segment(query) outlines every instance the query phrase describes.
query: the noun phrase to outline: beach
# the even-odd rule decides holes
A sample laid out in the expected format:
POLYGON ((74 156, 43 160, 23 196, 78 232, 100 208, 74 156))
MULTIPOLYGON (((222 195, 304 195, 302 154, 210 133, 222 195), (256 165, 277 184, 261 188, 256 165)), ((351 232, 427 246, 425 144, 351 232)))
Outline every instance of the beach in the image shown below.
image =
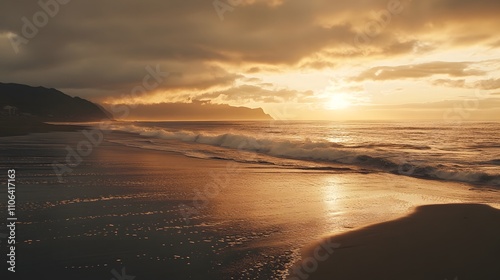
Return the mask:
POLYGON ((26 135, 32 133, 44 133, 58 131, 77 131, 85 128, 84 126, 72 125, 60 125, 49 124, 41 121, 34 118, 28 118, 6 117, 0 117, 0 127, 3 127, 0 131, 0 137, 26 135))
MULTIPOLYGON (((338 244, 325 261, 318 260, 316 270, 310 273, 308 279, 455 279, 497 279, 500 274, 500 237, 500 210, 485 205, 475 204, 445 204, 420 206, 411 214, 403 218, 366 227, 331 237, 316 244, 307 249, 303 259, 314 258, 316 249, 325 243, 333 243, 338 244)), ((314 262, 310 261, 298 264, 300 273, 306 273, 308 269, 313 267, 314 262)))
MULTIPOLYGON (((418 206, 461 203, 490 205, 499 209, 500 194, 497 189, 459 183, 425 180, 379 172, 361 172, 350 169, 284 169, 268 164, 242 163, 229 160, 195 158, 172 152, 130 147, 115 142, 127 138, 125 133, 115 132, 104 135, 104 141, 95 148, 59 182, 53 168, 54 162, 65 163, 69 147, 75 149, 85 137, 81 132, 54 132, 1 138, 0 150, 3 156, 2 169, 15 168, 18 182, 17 195, 19 218, 17 230, 18 251, 16 280, 30 277, 64 279, 112 279, 124 273, 143 279, 284 279, 296 276, 291 269, 307 255, 307 248, 326 237, 366 231, 366 226, 389 222, 410 215, 418 206)), ((407 273, 410 280, 413 271, 418 270, 429 279, 438 279, 431 268, 424 270, 411 263, 401 267, 401 273, 407 273)), ((316 274, 311 273, 310 279, 330 279, 330 271, 321 265, 316 274)), ((392 246, 388 237, 375 237, 372 246, 392 246)), ((474 227, 488 226, 492 219, 474 219, 481 211, 473 213, 474 227)), ((441 218, 440 223, 458 228, 470 225, 441 218)), ((362 272, 361 255, 351 261, 343 260, 362 272)), ((430 207, 420 211, 431 217, 441 210, 430 207)), ((496 242, 496 235, 485 235, 479 240, 496 242)), ((333 254, 324 264, 336 263, 337 254, 333 254)), ((6 194, 2 194, 1 211, 5 211, 6 194)), ((398 251, 398 256, 412 255, 411 250, 398 251)), ((445 256, 445 252, 435 246, 437 256, 445 256)), ((467 270, 456 271, 457 277, 461 272, 467 280, 467 270)), ((340 245, 345 246, 352 240, 347 237, 340 245)), ((412 249, 410 239, 401 241, 412 249)), ((442 233, 438 231, 435 236, 440 240, 442 233)))

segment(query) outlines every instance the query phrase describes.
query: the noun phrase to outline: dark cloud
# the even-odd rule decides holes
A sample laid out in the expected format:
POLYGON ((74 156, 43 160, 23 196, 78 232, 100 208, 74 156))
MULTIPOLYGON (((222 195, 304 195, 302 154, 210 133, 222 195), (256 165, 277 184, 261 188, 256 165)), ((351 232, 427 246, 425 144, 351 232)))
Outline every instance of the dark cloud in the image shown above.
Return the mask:
MULTIPOLYGON (((213 88, 230 86, 244 74, 253 74, 274 69, 329 69, 358 59, 365 60, 426 53, 444 46, 449 47, 486 43, 499 48, 500 37, 496 29, 499 24, 500 1, 494 0, 467 1, 463 0, 401 1, 403 12, 390 15, 390 21, 382 24, 377 32, 369 34, 369 40, 360 46, 355 44, 355 38, 371 24, 381 20, 381 15, 387 12, 388 0, 367 1, 363 0, 343 1, 319 0, 247 1, 224 15, 224 21, 220 20, 211 1, 180 0, 110 1, 72 1, 59 7, 58 13, 47 22, 27 44, 22 44, 16 55, 6 34, 23 36, 23 16, 33 23, 33 15, 42 10, 37 1, 24 1, 6 0, 0 2, 0 76, 4 82, 13 82, 59 88, 98 100, 122 95, 141 82, 145 74, 145 66, 161 65, 162 70, 176 73, 158 87, 166 92, 180 89, 207 91, 213 88)), ((482 74, 479 70, 469 69, 467 63, 436 62, 421 65, 371 68, 361 75, 358 80, 371 79, 421 78, 439 74, 460 77, 482 74)), ((266 97, 262 99, 272 102, 282 99, 279 91, 276 97, 266 97)), ((227 95, 235 99, 236 93, 227 95)), ((45 3, 57 0, 41 0, 45 3)))

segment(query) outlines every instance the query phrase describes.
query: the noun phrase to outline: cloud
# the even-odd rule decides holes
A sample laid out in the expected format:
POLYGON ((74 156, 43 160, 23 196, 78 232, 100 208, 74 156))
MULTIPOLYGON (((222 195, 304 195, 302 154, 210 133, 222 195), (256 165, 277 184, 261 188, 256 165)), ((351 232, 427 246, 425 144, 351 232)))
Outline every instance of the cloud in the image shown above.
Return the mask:
MULTIPOLYGON (((365 44, 355 45, 355 38, 372 24, 381 24, 382 17, 387 11, 388 0, 365 1, 297 0, 266 1, 262 0, 245 0, 220 20, 211 1, 185 0, 123 0, 119 2, 90 0, 86 1, 72 1, 59 7, 58 13, 48 21, 28 43, 20 46, 20 52, 16 55, 9 39, 16 34, 23 37, 23 16, 33 23, 33 15, 42 10, 37 1, 0 1, 0 36, 0 76, 4 82, 15 82, 56 88, 97 101, 118 99, 143 81, 146 66, 158 66, 172 74, 157 90, 145 93, 152 96, 162 92, 166 97, 175 96, 184 91, 187 96, 196 91, 206 97, 229 102, 234 100, 273 103, 292 100, 305 100, 309 93, 295 90, 273 90, 257 85, 251 80, 242 83, 244 77, 271 72, 285 74, 289 71, 328 71, 351 65, 376 65, 379 59, 394 60, 394 66, 373 67, 360 74, 354 81, 434 78, 434 82, 448 87, 461 85, 443 80, 484 75, 484 71, 468 62, 432 62, 409 65, 398 63, 399 58, 420 57, 437 51, 479 46, 500 49, 500 35, 496 30, 500 23, 500 2, 496 0, 467 1, 463 0, 409 1, 401 0, 403 11, 392 15, 365 44)), ((497 81, 493 80, 482 86, 491 89, 498 88, 497 81)))
POLYGON ((412 103, 397 105, 383 105, 371 106, 372 109, 389 109, 393 108, 415 110, 443 110, 451 108, 458 107, 465 103, 468 105, 474 103, 474 110, 487 109, 500 109, 500 98, 469 98, 465 100, 447 100, 435 102, 419 103, 412 103))
POLYGON ((437 79, 433 81, 432 80, 432 84, 438 86, 452 87, 459 88, 464 88, 466 83, 465 79, 454 79, 456 80, 450 79, 437 79))
POLYGON ((450 87, 461 88, 469 88, 487 90, 491 90, 500 89, 500 78, 498 79, 490 78, 492 79, 484 79, 466 83, 466 79, 454 79, 456 80, 450 79, 439 79, 435 80, 432 82, 434 85, 450 87))
POLYGON ((220 102, 255 103, 273 103, 296 102, 306 102, 307 98, 313 95, 312 91, 303 92, 294 90, 284 89, 266 89, 262 87, 253 85, 242 85, 244 86, 233 87, 226 90, 210 92, 194 96, 193 98, 197 100, 212 100, 220 102))
POLYGON ((363 72, 358 76, 353 79, 354 81, 373 80, 377 80, 381 81, 386 80, 390 80, 414 78, 423 78, 438 75, 445 75, 455 77, 476 76, 485 74, 484 71, 474 69, 470 69, 471 63, 465 62, 445 62, 438 61, 412 65, 392 66, 380 66, 371 68, 363 72))
POLYGON ((493 79, 481 80, 477 82, 476 83, 477 87, 481 88, 479 89, 489 90, 500 89, 500 78, 496 79, 491 78, 493 79))
MULTIPOLYGON (((221 63, 226 65, 258 63, 265 66, 278 64, 293 65, 309 55, 322 49, 333 39, 345 41, 355 35, 347 23, 326 27, 314 23, 314 5, 287 0, 280 5, 270 5, 264 1, 253 1, 238 7, 239 16, 221 23, 210 2, 182 0, 156 1, 151 0, 141 1, 123 0, 118 8, 114 3, 103 1, 73 1, 60 6, 59 13, 48 22, 28 44, 20 46, 20 53, 15 55, 7 35, 0 39, 0 75, 4 81, 24 83, 66 89, 88 89, 95 92, 113 88, 115 92, 107 91, 116 97, 142 80, 144 66, 160 63, 166 71, 180 73, 179 79, 171 79, 169 84, 164 85, 164 89, 206 89, 215 85, 224 86, 241 75, 235 71, 216 77, 209 77, 213 67, 221 67, 221 63)), ((0 33, 23 36, 23 16, 32 21, 33 15, 42 9, 36 2, 13 1, 6 7, 6 3, 0 4, 0 9, 10 12, 0 18, 0 33)), ((310 67, 317 67, 326 63, 317 62, 310 67)), ((257 72, 259 68, 253 67, 250 72, 257 72)))

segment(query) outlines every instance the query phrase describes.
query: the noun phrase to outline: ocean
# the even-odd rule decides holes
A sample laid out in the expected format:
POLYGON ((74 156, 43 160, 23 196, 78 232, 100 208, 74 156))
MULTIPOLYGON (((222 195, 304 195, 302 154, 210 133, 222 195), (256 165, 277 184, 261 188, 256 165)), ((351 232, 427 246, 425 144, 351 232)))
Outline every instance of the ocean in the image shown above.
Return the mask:
POLYGON ((348 168, 360 172, 384 172, 427 179, 462 182, 473 184, 500 186, 500 144, 499 140, 500 122, 467 122, 459 124, 444 122, 340 122, 318 121, 262 121, 260 122, 146 122, 124 123, 113 125, 113 129, 132 133, 136 136, 114 142, 129 146, 141 148, 176 152, 191 157, 227 160, 249 163, 268 164, 283 168, 310 169, 348 168))

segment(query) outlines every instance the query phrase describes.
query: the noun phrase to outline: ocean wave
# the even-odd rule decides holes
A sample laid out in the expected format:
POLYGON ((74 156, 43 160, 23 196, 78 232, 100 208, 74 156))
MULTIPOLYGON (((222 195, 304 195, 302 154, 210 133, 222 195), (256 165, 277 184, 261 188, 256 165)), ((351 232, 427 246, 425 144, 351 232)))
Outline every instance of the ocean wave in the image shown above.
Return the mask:
MULTIPOLYGON (((407 156, 403 154, 395 155, 389 155, 368 149, 358 149, 328 142, 314 142, 310 140, 294 141, 275 138, 268 138, 234 133, 212 134, 189 131, 170 131, 163 129, 133 126, 128 126, 114 126, 113 130, 135 133, 142 136, 147 137, 208 145, 232 150, 234 152, 223 155, 207 155, 203 153, 186 152, 186 156, 217 159, 232 160, 253 163, 275 164, 269 161, 260 159, 241 159, 249 156, 247 154, 238 158, 231 155, 238 151, 262 154, 273 157, 288 159, 353 165, 375 171, 382 171, 400 175, 429 179, 463 182, 475 184, 500 185, 500 174, 488 174, 484 172, 464 170, 456 170, 444 165, 433 166, 427 162, 417 162, 413 163, 406 160, 407 156)), ((431 148, 426 146, 405 145, 405 149, 419 149, 426 150, 431 148)), ((498 164, 498 160, 493 160, 491 164, 498 164)), ((300 168, 309 168, 306 166, 296 166, 300 168)))
POLYGON ((481 163, 483 164, 498 165, 500 165, 500 159, 494 159, 492 160, 487 161, 481 163))
POLYGON ((384 143, 371 143, 367 144, 359 145, 348 146, 346 147, 353 148, 376 149, 377 148, 395 148, 399 149, 420 150, 429 150, 433 149, 429 146, 423 145, 400 144, 384 143))

